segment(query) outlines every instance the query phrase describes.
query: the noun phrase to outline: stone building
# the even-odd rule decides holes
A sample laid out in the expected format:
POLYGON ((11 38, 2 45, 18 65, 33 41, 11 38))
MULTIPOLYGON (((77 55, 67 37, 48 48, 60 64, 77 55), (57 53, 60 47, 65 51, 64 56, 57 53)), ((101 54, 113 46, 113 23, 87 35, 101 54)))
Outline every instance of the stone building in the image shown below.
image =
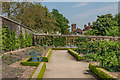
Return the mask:
POLYGON ((83 34, 87 32, 88 30, 92 30, 93 24, 96 22, 93 22, 92 25, 89 23, 88 22, 88 27, 85 23, 83 31, 82 32, 83 34))
POLYGON ((76 24, 72 24, 71 26, 71 30, 72 30, 71 34, 82 34, 82 30, 78 28, 76 28, 76 24))

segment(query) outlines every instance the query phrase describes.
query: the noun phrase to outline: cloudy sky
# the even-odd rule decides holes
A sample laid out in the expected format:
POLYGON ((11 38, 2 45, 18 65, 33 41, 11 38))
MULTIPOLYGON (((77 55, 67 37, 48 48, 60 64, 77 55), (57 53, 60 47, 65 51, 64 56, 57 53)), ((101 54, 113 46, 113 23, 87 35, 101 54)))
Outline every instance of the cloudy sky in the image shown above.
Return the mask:
POLYGON ((91 23, 97 19, 97 15, 103 15, 111 13, 113 15, 117 14, 118 12, 118 3, 116 2, 43 2, 41 3, 43 6, 47 6, 50 12, 53 10, 51 9, 55 9, 53 8, 60 10, 58 11, 64 15, 62 16, 64 16, 70 21, 69 25, 71 26, 72 23, 76 23, 78 28, 79 28, 83 29, 84 25, 84 24, 88 24, 89 21, 91 23))

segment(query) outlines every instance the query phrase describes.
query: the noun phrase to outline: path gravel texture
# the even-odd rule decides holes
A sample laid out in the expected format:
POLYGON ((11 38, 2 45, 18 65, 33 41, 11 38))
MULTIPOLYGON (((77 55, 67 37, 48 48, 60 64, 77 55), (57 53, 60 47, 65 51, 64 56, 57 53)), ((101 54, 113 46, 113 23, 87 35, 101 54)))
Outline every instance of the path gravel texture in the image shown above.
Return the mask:
POLYGON ((89 64, 88 62, 76 61, 75 58, 68 53, 67 50, 53 50, 51 55, 50 58, 49 62, 46 64, 46 71, 44 75, 44 79, 42 80, 46 79, 44 80, 49 79, 47 80, 51 79, 52 80, 54 78, 55 80, 55 78, 59 80, 58 78, 61 78, 70 80, 70 79, 74 80, 74 78, 80 80, 97 80, 89 73, 88 69, 89 70, 88 68, 89 64))

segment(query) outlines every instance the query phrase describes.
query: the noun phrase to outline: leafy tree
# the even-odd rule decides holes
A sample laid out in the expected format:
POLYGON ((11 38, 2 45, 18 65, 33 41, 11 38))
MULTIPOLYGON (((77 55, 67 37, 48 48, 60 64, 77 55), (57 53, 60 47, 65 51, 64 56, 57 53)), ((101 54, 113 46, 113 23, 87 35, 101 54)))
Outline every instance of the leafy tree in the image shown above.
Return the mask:
POLYGON ((109 36, 118 36, 119 35, 119 31, 117 30, 119 30, 118 23, 118 15, 114 15, 116 16, 114 18, 111 14, 107 14, 105 15, 97 16, 98 18, 96 22, 95 22, 93 27, 91 28, 93 29, 84 34, 89 35, 96 35, 109 36))
POLYGON ((15 47, 16 43, 16 40, 15 35, 16 37, 15 31, 12 31, 10 34, 10 44, 9 42, 11 51, 16 49, 16 45, 15 47))
POLYGON ((9 40, 10 36, 10 30, 9 30, 7 25, 6 24, 4 28, 2 28, 2 48, 3 50, 8 51, 10 50, 10 38, 9 40))
POLYGON ((68 26, 69 22, 68 19, 66 19, 62 14, 61 15, 57 9, 53 9, 52 12, 51 12, 56 21, 60 24, 59 26, 61 30, 60 32, 63 34, 67 34, 70 33, 68 28, 70 28, 70 26, 68 26))
POLYGON ((28 48, 29 44, 29 37, 27 29, 25 29, 25 33, 26 45, 28 48))
POLYGON ((22 33, 22 30, 20 30, 19 41, 20 39, 20 48, 23 48, 27 45, 25 44, 26 42, 22 33))
POLYGON ((53 17, 51 13, 49 11, 46 6, 43 7, 40 3, 26 2, 15 2, 17 3, 13 2, 4 2, 3 5, 3 9, 2 13, 6 15, 9 18, 21 23, 22 24, 28 27, 38 31, 39 32, 44 33, 42 32, 47 33, 53 33, 51 34, 58 32, 56 31, 60 31, 59 24, 53 17))

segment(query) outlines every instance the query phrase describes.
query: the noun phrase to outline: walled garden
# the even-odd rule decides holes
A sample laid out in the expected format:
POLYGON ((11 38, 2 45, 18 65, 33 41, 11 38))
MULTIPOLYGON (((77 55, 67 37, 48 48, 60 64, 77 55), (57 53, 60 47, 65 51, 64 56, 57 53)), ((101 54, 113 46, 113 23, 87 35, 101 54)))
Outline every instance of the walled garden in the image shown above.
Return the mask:
MULTIPOLYGON (((96 61, 99 62, 99 65, 97 65, 98 68, 101 68, 107 71, 112 72, 118 72, 120 71, 120 67, 119 63, 120 57, 119 58, 120 52, 120 45, 119 40, 115 40, 111 39, 110 41, 100 40, 92 40, 91 38, 79 37, 73 37, 68 39, 67 37, 63 36, 43 36, 35 37, 34 35, 28 34, 27 30, 25 30, 25 36, 23 36, 22 29, 20 35, 16 37, 15 31, 10 32, 7 25, 4 29, 3 27, 2 36, 2 53, 6 53, 7 51, 7 54, 3 54, 2 58, 3 74, 3 78, 11 77, 12 78, 32 78, 32 77, 42 63, 43 68, 42 66, 41 70, 38 75, 38 78, 42 78, 44 74, 46 67, 45 63, 43 65, 42 62, 47 62, 48 62, 51 54, 52 50, 68 50, 68 52, 72 55, 79 61, 87 61, 92 62, 96 61), (41 62, 29 62, 30 56, 30 52, 32 51, 35 50, 36 54, 42 54, 43 58, 41 62), (18 50, 23 49, 25 50, 20 51, 18 50), (17 52, 12 52, 15 51, 17 52), (78 47, 75 47, 76 46, 78 47), (17 66, 18 65, 20 66, 17 66), (29 73, 31 74, 28 74, 29 73)), ((94 72, 94 70, 97 68, 94 69, 94 65, 93 68, 91 63, 90 65, 90 70, 94 72)), ((98 76, 100 77, 99 74, 98 76)), ((109 78, 108 76, 107 78, 109 78)))

